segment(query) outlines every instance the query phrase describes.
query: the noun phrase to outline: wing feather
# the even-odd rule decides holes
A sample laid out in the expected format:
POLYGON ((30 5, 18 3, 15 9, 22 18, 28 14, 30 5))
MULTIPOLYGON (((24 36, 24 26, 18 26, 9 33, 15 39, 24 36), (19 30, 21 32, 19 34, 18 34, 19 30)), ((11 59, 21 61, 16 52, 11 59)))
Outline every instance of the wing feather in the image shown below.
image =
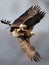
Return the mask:
POLYGON ((26 25, 27 25, 27 29, 33 28, 34 26, 35 25, 40 22, 40 21, 44 16, 45 14, 46 13, 39 10, 36 15, 33 15, 35 16, 28 19, 28 20, 23 23, 26 25))
MULTIPOLYGON (((14 21, 13 26, 14 24, 16 28, 17 25, 19 28, 20 24, 24 24, 28 26, 27 27, 26 29, 28 32, 27 28, 28 29, 30 30, 31 28, 31 31, 29 32, 31 32, 34 26, 35 25, 40 22, 40 20, 44 17, 45 13, 44 11, 40 11, 40 7, 35 5, 33 8, 33 6, 29 8, 26 12, 14 21)), ((13 29, 12 28, 12 30, 13 30, 13 29)))
MULTIPOLYGON (((40 61, 41 58, 39 53, 35 50, 34 45, 33 47, 30 43, 30 41, 22 40, 20 37, 19 40, 20 44, 22 51, 23 49, 24 54, 25 52, 28 57, 28 59, 29 57, 31 61, 34 60, 36 62, 40 61)), ((28 40, 29 40, 29 39, 28 38, 28 40)))
POLYGON ((35 5, 34 8, 32 5, 25 13, 15 20, 13 24, 19 25, 18 26, 26 21, 32 17, 34 17, 34 14, 35 16, 40 9, 40 7, 35 5))

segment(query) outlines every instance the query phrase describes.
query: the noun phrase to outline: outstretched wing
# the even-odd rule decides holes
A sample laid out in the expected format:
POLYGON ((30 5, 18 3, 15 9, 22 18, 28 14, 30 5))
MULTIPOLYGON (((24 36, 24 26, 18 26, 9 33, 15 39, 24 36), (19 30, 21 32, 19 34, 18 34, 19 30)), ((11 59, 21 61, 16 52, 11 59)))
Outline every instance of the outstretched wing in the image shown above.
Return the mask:
POLYGON ((30 58, 31 62, 33 60, 36 62, 40 61, 41 58, 40 55, 30 43, 28 38, 28 41, 24 40, 21 39, 23 38, 19 38, 20 45, 22 49, 24 52, 25 54, 26 52, 26 55, 30 58))
POLYGON ((39 10, 40 11, 37 11, 36 15, 35 15, 24 22, 25 25, 27 25, 27 29, 32 29, 34 26, 35 25, 40 22, 40 20, 44 17, 45 13, 46 12, 43 12, 39 10))
POLYGON ((17 19, 15 20, 13 24, 11 24, 11 25, 7 22, 0 21, 2 22, 2 23, 10 25, 11 28, 12 30, 19 27, 20 24, 24 24, 27 25, 27 29, 32 29, 33 28, 35 24, 39 23, 42 18, 44 17, 45 13, 41 11, 40 12, 40 7, 35 5, 33 8, 33 6, 29 8, 26 12, 17 19))
POLYGON ((40 9, 40 7, 35 5, 33 8, 33 6, 29 8, 26 12, 17 19, 15 20, 13 24, 15 24, 19 26, 21 24, 25 23, 28 19, 32 18, 37 14, 40 9))

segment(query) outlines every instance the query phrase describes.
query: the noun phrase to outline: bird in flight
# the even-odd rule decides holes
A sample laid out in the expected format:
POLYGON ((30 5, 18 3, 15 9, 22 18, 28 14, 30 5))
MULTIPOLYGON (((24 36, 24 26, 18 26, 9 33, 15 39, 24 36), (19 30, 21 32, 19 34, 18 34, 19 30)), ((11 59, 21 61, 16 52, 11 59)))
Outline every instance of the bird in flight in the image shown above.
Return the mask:
POLYGON ((44 17, 45 13, 45 12, 40 10, 42 9, 38 6, 36 4, 35 6, 31 6, 27 11, 18 18, 11 24, 10 25, 10 21, 6 21, 5 19, 5 21, 1 20, 1 24, 2 23, 6 24, 10 26, 10 33, 15 37, 17 37, 20 43, 21 49, 25 52, 23 53, 27 53, 25 54, 30 58, 31 62, 33 60, 36 62, 40 61, 41 57, 39 53, 36 51, 35 47, 30 44, 30 38, 34 35, 36 34, 32 31, 35 25, 40 22, 40 20, 44 17))

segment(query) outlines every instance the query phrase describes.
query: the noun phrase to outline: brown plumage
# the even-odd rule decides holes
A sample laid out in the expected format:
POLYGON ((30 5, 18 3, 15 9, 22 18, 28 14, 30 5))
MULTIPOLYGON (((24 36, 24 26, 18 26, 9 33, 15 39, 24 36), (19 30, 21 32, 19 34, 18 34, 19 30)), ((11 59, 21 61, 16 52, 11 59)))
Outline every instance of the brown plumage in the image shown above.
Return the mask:
POLYGON ((32 27, 33 26, 38 23, 39 23, 42 18, 44 17, 45 13, 45 12, 40 11, 40 7, 35 5, 33 8, 33 6, 28 9, 25 13, 15 20, 13 24, 20 26, 18 25, 23 24, 25 24, 29 26, 30 24, 30 27, 32 23, 32 27))
POLYGON ((46 12, 40 11, 40 7, 35 5, 33 8, 33 6, 28 9, 25 13, 15 20, 12 24, 5 22, 1 20, 2 23, 7 24, 11 27, 10 31, 15 37, 16 35, 18 39, 20 43, 20 45, 22 49, 27 55, 30 59, 35 61, 36 62, 40 61, 41 58, 40 55, 36 50, 30 43, 30 38, 33 34, 34 36, 34 33, 31 34, 33 28, 36 24, 40 22, 40 20, 44 17, 45 13, 46 12), (24 25, 20 27, 21 24, 22 24, 24 25), (17 33, 18 35, 15 34, 17 33), (26 25, 26 26, 25 27, 25 25, 26 25))
POLYGON ((36 62, 40 61, 41 58, 39 53, 36 51, 35 47, 30 44, 30 40, 28 37, 29 40, 27 41, 28 40, 23 40, 19 38, 18 39, 20 43, 21 49, 25 52, 23 53, 27 53, 26 54, 30 59, 32 62, 34 60, 36 62))

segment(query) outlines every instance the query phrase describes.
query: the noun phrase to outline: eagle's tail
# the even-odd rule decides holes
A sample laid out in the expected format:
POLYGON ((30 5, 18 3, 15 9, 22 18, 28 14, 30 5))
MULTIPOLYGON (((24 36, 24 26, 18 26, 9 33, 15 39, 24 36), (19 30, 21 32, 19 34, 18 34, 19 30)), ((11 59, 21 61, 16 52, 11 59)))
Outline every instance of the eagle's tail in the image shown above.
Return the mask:
POLYGON ((22 41, 20 38, 19 42, 20 40, 20 44, 22 49, 27 55, 30 59, 31 61, 34 60, 36 62, 40 61, 41 58, 40 55, 31 44, 25 41, 26 40, 22 41))

